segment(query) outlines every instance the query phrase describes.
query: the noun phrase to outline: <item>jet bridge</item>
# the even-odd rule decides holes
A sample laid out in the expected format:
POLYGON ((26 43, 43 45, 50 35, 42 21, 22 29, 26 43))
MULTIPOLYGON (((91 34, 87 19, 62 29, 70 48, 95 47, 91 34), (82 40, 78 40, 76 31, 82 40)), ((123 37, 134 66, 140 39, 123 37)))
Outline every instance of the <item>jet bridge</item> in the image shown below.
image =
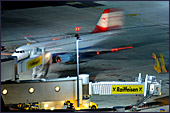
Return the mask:
MULTIPOLYGON (((39 55, 32 57, 19 62, 18 63, 14 57, 8 58, 9 57, 2 58, 2 55, 1 57, 1 61, 3 58, 2 67, 6 66, 3 68, 3 72, 1 72, 2 76, 1 85, 1 98, 5 105, 12 106, 20 104, 25 104, 36 103, 38 102, 39 109, 63 109, 65 100, 71 100, 74 102, 74 106, 76 107, 77 99, 77 77, 72 77, 53 79, 45 79, 45 78, 34 80, 17 80, 16 77, 16 71, 14 67, 17 65, 21 66, 22 70, 21 68, 18 73, 34 68, 39 65, 43 64, 50 63, 50 57, 47 58, 48 54, 39 55), (44 63, 42 60, 44 56, 44 63), (68 86, 70 87, 65 87, 68 86)), ((79 82, 79 100, 81 105, 85 103, 85 104, 89 104, 90 101, 88 89, 89 89, 88 82, 89 84, 89 75, 85 74, 86 75, 80 75, 79 82)))
MULTIPOLYGON (((75 77, 71 77, 67 78, 51 79, 32 80, 23 80, 18 83, 15 82, 11 83, 1 83, 2 97, 5 104, 9 105, 13 104, 26 103, 34 103, 38 102, 39 104, 39 109, 48 109, 52 108, 57 109, 63 109, 64 107, 64 101, 67 100, 73 100, 75 104, 76 103, 77 95, 76 91, 77 87, 77 82, 76 84, 77 78, 75 77), (65 87, 68 86, 70 87, 65 87)), ((82 104, 82 84, 83 80, 81 77, 79 80, 79 86, 80 104, 82 104)))
MULTIPOLYGON (((2 74, 8 78, 3 78, 3 82, 1 79, 1 97, 3 100, 5 105, 15 105, 25 103, 33 103, 38 102, 39 109, 63 109, 65 100, 72 100, 76 108, 77 98, 77 78, 75 77, 71 77, 54 79, 50 79, 28 80, 16 81, 14 75, 15 77, 15 73, 14 68, 15 62, 11 63, 16 60, 8 60, 10 59, 2 61, 3 66, 8 64, 9 66, 12 64, 12 66, 7 69, 4 69, 2 74), (8 72, 10 69, 11 73, 8 72), (7 62, 8 61, 12 61, 11 62, 7 62), (7 64, 3 64, 5 63, 5 61, 7 64), (65 87, 68 86, 70 87, 65 87)), ((137 94, 144 95, 144 99, 135 105, 140 105, 142 102, 147 100, 150 96, 151 95, 161 95, 161 80, 160 83, 157 81, 155 76, 152 76, 146 75, 145 80, 144 82, 142 78, 140 73, 138 79, 134 82, 105 81, 97 82, 93 83, 89 82, 89 75, 85 74, 86 75, 79 75, 79 85, 80 105, 85 106, 89 108, 90 98, 92 94, 107 95, 114 95, 131 94, 135 95, 137 94)), ((20 63, 16 64, 24 65, 25 62, 25 66, 21 71, 28 69, 27 70, 34 68, 39 64, 37 63, 31 63, 38 61, 41 66, 41 59, 45 58, 44 63, 42 60, 42 64, 50 63, 50 57, 46 58, 45 54, 41 54, 43 55, 36 56, 29 58, 24 61, 20 61, 20 63), (34 66, 29 66, 28 64, 32 64, 34 66)))
POLYGON ((17 72, 18 76, 21 72, 29 71, 27 70, 33 69, 32 75, 32 79, 37 78, 45 78, 48 72, 49 66, 51 64, 52 58, 51 53, 45 53, 45 48, 41 47, 42 48, 35 48, 31 51, 30 52, 30 56, 27 58, 17 62, 17 72))
POLYGON ((161 95, 161 80, 159 81, 157 81, 155 76, 153 76, 146 74, 145 80, 144 81, 141 77, 141 73, 139 73, 139 77, 133 82, 129 82, 113 81, 104 81, 92 83, 91 82, 89 83, 91 87, 90 91, 89 91, 91 96, 92 94, 107 95, 143 95, 145 97, 149 95, 161 95))

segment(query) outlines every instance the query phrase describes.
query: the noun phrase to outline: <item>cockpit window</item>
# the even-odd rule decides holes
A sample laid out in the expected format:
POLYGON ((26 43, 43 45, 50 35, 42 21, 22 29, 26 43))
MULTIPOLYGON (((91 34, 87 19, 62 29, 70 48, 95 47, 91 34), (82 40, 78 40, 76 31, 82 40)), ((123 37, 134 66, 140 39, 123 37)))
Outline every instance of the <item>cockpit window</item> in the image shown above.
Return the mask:
POLYGON ((19 53, 19 51, 15 51, 15 53, 19 53))
POLYGON ((15 53, 24 53, 24 51, 15 51, 15 53))

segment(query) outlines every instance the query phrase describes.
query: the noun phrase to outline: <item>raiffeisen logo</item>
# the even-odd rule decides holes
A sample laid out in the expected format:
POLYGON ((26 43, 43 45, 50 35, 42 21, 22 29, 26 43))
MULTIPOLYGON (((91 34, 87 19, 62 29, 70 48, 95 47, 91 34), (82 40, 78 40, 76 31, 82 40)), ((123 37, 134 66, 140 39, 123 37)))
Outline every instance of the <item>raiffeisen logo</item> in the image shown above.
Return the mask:
POLYGON ((144 89, 144 85, 112 85, 111 92, 113 94, 143 94, 144 89))
POLYGON ((142 91, 142 87, 136 88, 126 87, 126 86, 122 88, 120 87, 115 88, 117 87, 113 87, 113 91, 115 91, 117 89, 118 92, 135 92, 142 91))

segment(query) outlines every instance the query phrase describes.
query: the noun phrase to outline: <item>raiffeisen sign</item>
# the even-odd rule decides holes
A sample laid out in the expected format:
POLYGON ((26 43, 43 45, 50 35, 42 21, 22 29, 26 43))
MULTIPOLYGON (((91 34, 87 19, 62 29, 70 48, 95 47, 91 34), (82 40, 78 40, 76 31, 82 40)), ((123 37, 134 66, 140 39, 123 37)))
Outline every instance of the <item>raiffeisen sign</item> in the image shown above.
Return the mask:
POLYGON ((111 94, 143 94, 144 92, 144 85, 112 85, 111 92, 111 94))

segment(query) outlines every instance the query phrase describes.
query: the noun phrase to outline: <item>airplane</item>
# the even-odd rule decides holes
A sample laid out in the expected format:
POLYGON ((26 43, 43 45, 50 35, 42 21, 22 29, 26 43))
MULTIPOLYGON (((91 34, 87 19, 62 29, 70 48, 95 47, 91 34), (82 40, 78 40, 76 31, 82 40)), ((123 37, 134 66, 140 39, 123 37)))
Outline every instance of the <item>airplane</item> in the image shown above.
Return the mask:
MULTIPOLYGON (((35 52, 41 51, 39 47, 43 47, 45 48, 45 52, 50 52, 52 55, 52 62, 58 63, 56 62, 64 63, 71 62, 75 61, 76 51, 76 36, 72 35, 60 36, 56 38, 46 38, 46 40, 44 41, 37 41, 38 39, 43 40, 43 38, 33 38, 31 39, 29 35, 25 37, 31 44, 23 45, 16 49, 12 56, 17 56, 17 60, 19 61, 29 57, 30 55, 31 57, 31 51, 34 49, 35 52)), ((79 49, 80 53, 93 52, 97 51, 92 48, 93 47, 97 44, 102 42, 104 40, 108 39, 107 37, 116 33, 118 33, 115 31, 121 30, 123 26, 123 11, 122 9, 114 8, 110 8, 104 10, 98 22, 93 31, 89 33, 79 34, 80 37, 79 42, 79 49)), ((125 47, 123 48, 117 48, 111 49, 112 52, 115 51, 132 48, 134 47, 125 47)), ((80 27, 77 28, 75 28, 80 30, 80 27)), ((102 51, 107 51, 105 50, 99 50, 102 51)))

